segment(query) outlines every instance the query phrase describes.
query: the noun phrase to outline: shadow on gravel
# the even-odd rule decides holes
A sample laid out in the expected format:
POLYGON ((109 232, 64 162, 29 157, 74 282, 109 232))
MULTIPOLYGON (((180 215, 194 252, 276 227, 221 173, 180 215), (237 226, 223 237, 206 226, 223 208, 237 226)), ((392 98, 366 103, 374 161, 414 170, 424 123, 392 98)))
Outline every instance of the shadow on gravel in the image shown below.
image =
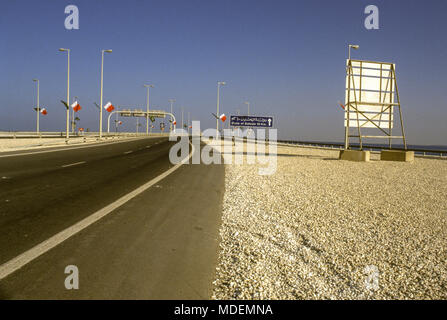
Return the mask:
POLYGON ((0 285, 0 300, 8 300, 12 298, 1 288, 1 287, 0 285))

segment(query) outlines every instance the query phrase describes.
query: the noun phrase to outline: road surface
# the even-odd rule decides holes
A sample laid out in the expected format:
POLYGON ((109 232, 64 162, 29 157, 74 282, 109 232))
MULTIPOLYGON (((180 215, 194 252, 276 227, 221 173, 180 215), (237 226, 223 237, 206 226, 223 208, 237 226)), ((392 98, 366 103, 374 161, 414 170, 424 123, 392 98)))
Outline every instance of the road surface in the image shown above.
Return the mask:
MULTIPOLYGON (((148 189, 120 206, 104 217, 31 261, 18 270, 0 280, 0 299, 208 299, 211 294, 211 288, 217 256, 218 238, 224 183, 224 167, 219 165, 184 165, 148 189), (63 284, 67 276, 64 272, 66 265, 76 265, 79 271, 79 290, 67 290, 63 284)), ((23 253, 86 218, 165 172, 174 166, 168 160, 169 150, 173 143, 166 138, 151 138, 47 152, 35 152, 25 155, 17 154, 0 157, 0 264, 5 264, 23 253)))

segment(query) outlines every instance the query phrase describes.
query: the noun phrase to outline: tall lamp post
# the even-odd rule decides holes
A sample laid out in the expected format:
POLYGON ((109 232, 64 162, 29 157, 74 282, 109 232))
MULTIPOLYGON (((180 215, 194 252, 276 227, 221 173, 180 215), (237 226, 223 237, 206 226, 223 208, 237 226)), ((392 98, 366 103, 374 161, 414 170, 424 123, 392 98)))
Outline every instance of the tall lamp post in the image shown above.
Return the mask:
MULTIPOLYGON (((72 109, 72 133, 76 132, 75 131, 75 119, 74 112, 75 112, 73 108, 72 109)), ((73 100, 75 101, 73 102, 77 101, 78 97, 75 96, 73 100)))
POLYGON ((149 134, 149 92, 150 88, 153 88, 154 86, 150 84, 144 84, 144 88, 145 86, 147 89, 147 105, 146 122, 146 134, 149 134))
POLYGON ((246 104, 248 108, 247 111, 247 115, 250 115, 250 102, 247 101, 243 103, 246 104))
MULTIPOLYGON (((118 131, 118 129, 117 131, 119 123, 118 118, 118 112, 116 114, 115 121, 115 132, 117 133, 118 131)), ((118 110, 119 112, 119 108, 121 107, 117 106, 117 112, 118 110)))
POLYGON ((100 90, 100 109, 99 130, 99 137, 101 140, 102 136, 102 121, 103 115, 102 117, 103 101, 103 72, 104 58, 104 54, 105 52, 110 53, 113 51, 110 49, 106 49, 108 50, 102 50, 101 53, 101 71, 100 90))
POLYGON ((190 133, 190 112, 188 112, 188 114, 187 126, 188 136, 190 133))
POLYGON ((182 105, 181 109, 182 113, 182 116, 181 129, 184 130, 184 108, 182 105))
POLYGON ((226 85, 226 82, 220 81, 218 81, 217 84, 217 110, 216 117, 217 115, 216 124, 216 135, 218 135, 219 129, 219 112, 220 94, 220 86, 226 85))
MULTIPOLYGON (((170 111, 172 115, 173 113, 173 103, 177 101, 174 99, 169 99, 170 107, 171 108, 170 111)), ((170 127, 170 131, 172 131, 173 125, 171 120, 170 127)))
MULTIPOLYGON (((240 117, 240 109, 236 109, 238 117, 239 115, 240 117)), ((237 127, 236 128, 239 136, 239 132, 240 130, 239 129, 241 128, 237 127)), ((233 125, 233 131, 235 127, 233 125)))
POLYGON ((349 44, 348 53, 348 59, 351 60, 351 48, 355 50, 358 50, 359 49, 359 45, 353 45, 349 44))
POLYGON ((138 135, 139 131, 140 124, 139 121, 139 117, 137 117, 136 122, 136 132, 138 135))
POLYGON ((39 133, 39 119, 40 109, 39 100, 40 88, 40 84, 38 79, 33 79, 33 82, 37 82, 37 120, 36 131, 38 135, 39 133))
MULTIPOLYGON (((62 48, 60 48, 59 51, 63 52, 67 52, 67 62, 68 60, 67 67, 67 105, 69 105, 69 95, 70 97, 69 90, 70 70, 70 49, 62 48)), ((67 108, 66 113, 66 139, 69 139, 69 125, 70 127, 69 118, 69 108, 67 108)))

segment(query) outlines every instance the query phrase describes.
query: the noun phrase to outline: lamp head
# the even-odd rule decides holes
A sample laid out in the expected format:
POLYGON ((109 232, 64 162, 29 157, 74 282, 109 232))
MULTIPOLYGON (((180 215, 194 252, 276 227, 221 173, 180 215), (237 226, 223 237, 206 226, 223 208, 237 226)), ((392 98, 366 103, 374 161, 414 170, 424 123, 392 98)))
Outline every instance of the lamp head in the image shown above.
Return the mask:
POLYGON ((359 49, 359 45, 350 45, 351 48, 356 50, 359 49))
POLYGON ((106 49, 108 50, 102 50, 105 52, 110 53, 113 51, 110 49, 106 49))

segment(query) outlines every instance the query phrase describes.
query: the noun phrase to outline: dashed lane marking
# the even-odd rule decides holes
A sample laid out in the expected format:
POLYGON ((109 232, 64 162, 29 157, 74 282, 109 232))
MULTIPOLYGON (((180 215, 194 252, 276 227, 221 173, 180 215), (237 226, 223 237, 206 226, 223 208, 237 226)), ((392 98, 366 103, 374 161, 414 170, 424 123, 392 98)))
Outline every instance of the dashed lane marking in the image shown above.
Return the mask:
POLYGON ((74 166, 86 163, 86 161, 80 161, 82 162, 71 163, 73 164, 61 165, 63 166, 60 166, 64 168, 74 166))

